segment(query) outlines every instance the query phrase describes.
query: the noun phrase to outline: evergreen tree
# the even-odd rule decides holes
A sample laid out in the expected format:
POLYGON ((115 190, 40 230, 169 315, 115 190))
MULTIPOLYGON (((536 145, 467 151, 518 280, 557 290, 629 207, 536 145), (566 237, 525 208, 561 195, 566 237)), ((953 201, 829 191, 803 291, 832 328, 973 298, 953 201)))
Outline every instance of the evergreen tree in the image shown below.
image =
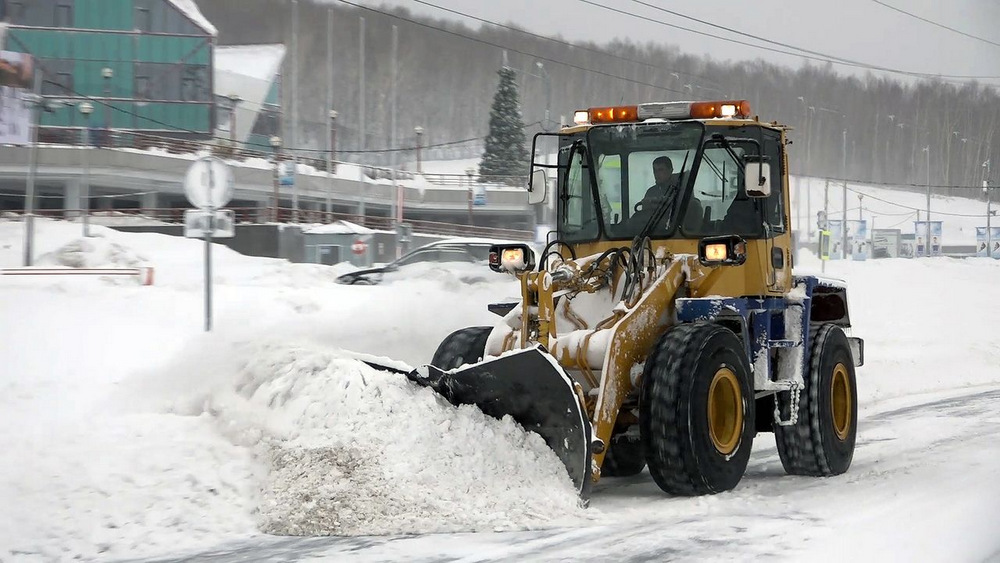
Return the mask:
MULTIPOLYGON (((515 83, 515 74, 513 69, 505 66, 499 70, 499 85, 492 104, 489 125, 489 132, 486 138, 484 151, 480 166, 481 181, 488 181, 490 176, 525 176, 529 166, 521 108, 515 83)), ((519 184, 521 180, 511 178, 510 183, 519 184)))

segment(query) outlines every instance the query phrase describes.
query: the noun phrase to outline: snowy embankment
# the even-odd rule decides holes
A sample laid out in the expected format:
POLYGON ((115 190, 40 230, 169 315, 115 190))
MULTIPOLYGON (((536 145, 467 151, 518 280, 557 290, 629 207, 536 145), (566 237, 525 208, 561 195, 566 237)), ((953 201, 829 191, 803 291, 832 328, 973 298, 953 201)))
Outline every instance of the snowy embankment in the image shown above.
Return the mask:
MULTIPOLYGON (((611 501, 583 511, 559 462, 536 436, 470 408, 454 409, 429 391, 355 360, 357 353, 385 356, 412 364, 427 362, 440 340, 455 328, 494 323, 486 304, 519 293, 516 283, 504 277, 466 285, 447 272, 382 286, 352 287, 332 283, 342 269, 242 256, 215 246, 215 332, 203 334, 202 242, 161 235, 121 233, 94 226, 95 239, 80 240, 78 225, 41 221, 36 245, 40 265, 155 265, 157 285, 143 288, 128 280, 0 277, 0 413, 0 447, 5 453, 0 478, 0 560, 143 557, 185 553, 263 534, 381 534, 581 527, 631 517, 636 501, 619 510, 611 501)), ((861 417, 918 393, 948 393, 978 385, 1000 385, 1000 345, 991 331, 1000 315, 1000 301, 993 299, 1000 263, 984 259, 934 259, 834 263, 826 271, 849 281, 854 334, 867 340, 866 366, 858 371, 861 417)), ((0 268, 20 265, 22 224, 0 222, 0 268)), ((819 271, 819 263, 805 252, 798 257, 799 268, 819 271)))

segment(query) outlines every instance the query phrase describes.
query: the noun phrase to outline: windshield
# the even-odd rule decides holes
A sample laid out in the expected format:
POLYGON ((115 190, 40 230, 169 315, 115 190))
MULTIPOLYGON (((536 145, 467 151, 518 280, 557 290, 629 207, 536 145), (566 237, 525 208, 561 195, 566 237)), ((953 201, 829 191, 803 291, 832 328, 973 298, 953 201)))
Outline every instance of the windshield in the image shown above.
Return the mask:
POLYGON ((560 152, 560 164, 565 166, 565 182, 561 188, 559 218, 561 235, 570 240, 589 240, 597 237, 601 227, 609 238, 630 239, 642 232, 648 223, 653 225, 651 236, 663 238, 673 232, 684 203, 685 188, 705 129, 700 122, 675 123, 665 122, 594 127, 584 134, 567 138, 560 152), (591 186, 592 178, 597 180, 596 200, 591 186), (589 171, 590 162, 595 168, 593 177, 589 171))
POLYGON ((651 225, 649 235, 654 238, 692 238, 735 233, 748 238, 770 237, 785 230, 780 183, 768 198, 749 198, 744 187, 744 168, 748 160, 764 161, 774 179, 782 178, 781 133, 756 126, 712 126, 707 128, 702 122, 662 122, 593 127, 588 131, 564 137, 560 151, 561 178, 558 216, 560 237, 572 241, 596 240, 602 234, 609 239, 632 239, 651 225))

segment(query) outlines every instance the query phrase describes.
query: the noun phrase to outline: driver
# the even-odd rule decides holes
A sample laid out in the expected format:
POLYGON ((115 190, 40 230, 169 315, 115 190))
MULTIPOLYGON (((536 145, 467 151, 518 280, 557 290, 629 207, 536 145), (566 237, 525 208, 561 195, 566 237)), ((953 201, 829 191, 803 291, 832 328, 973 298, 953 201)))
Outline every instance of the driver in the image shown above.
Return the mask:
POLYGON ((673 167, 671 159, 666 156, 660 156, 653 161, 652 167, 655 184, 647 189, 646 194, 634 207, 635 213, 632 217, 635 221, 645 223, 658 208, 665 199, 670 201, 666 208, 663 218, 669 220, 673 212, 673 208, 676 204, 679 190, 679 180, 673 177, 673 167))

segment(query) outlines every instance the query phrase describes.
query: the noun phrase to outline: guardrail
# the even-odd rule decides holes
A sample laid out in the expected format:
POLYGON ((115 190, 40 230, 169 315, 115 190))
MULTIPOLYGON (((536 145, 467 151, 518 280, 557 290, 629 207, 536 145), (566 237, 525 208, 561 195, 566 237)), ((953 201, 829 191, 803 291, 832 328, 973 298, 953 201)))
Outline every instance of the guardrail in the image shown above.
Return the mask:
POLYGON ((25 268, 10 268, 0 269, 0 275, 9 276, 128 276, 137 277, 143 286, 153 285, 154 277, 154 267, 124 268, 49 268, 27 267, 25 268))
MULTIPOLYGON (((313 210, 296 210, 289 208, 279 208, 276 222, 272 207, 240 207, 232 209, 237 224, 261 224, 274 222, 299 224, 305 227, 317 224, 327 224, 339 221, 348 221, 374 230, 391 231, 395 229, 393 219, 377 215, 361 217, 357 215, 313 210)), ((463 237, 498 238, 529 241, 534 239, 533 231, 419 220, 408 220, 404 223, 411 225, 413 233, 463 237)), ((182 225, 186 208, 134 208, 105 211, 91 211, 89 215, 91 223, 107 226, 135 225, 137 221, 146 221, 182 225)), ((58 210, 46 209, 33 211, 36 216, 60 220, 79 220, 83 215, 83 210, 58 210)), ((3 211, 2 218, 9 220, 23 218, 23 210, 3 211)))

